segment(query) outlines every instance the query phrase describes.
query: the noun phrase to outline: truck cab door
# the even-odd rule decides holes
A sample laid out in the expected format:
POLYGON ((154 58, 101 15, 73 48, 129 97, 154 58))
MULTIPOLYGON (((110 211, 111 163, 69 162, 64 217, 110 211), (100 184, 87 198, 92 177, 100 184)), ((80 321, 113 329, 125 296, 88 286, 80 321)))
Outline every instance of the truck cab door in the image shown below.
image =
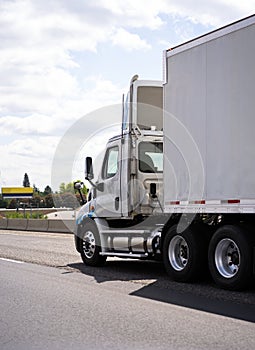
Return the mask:
POLYGON ((101 172, 98 179, 97 185, 98 187, 96 197, 96 215, 100 217, 121 217, 120 179, 121 169, 120 170, 121 144, 120 140, 116 140, 107 147, 104 158, 102 167, 101 172))

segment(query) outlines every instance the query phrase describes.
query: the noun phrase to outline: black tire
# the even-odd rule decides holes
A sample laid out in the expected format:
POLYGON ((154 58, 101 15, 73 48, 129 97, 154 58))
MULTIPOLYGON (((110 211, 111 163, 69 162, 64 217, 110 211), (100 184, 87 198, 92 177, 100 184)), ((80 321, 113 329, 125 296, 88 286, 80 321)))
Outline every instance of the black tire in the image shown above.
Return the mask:
POLYGON ((100 255, 101 249, 101 244, 98 230, 95 223, 91 220, 84 223, 83 224, 81 233, 80 246, 80 251, 81 257, 84 263, 85 264, 89 266, 102 266, 104 265, 106 260, 106 256, 104 256, 100 255))
POLYGON ((229 225, 225 225, 218 229, 213 236, 210 242, 208 255, 209 269, 212 277, 216 284, 225 289, 234 290, 241 290, 248 287, 252 283, 253 277, 253 268, 252 264, 253 250, 253 246, 250 233, 244 229, 237 226, 229 225))
POLYGON ((163 244, 163 260, 166 271, 171 278, 179 282, 191 282, 203 277, 207 268, 207 247, 206 238, 203 232, 196 231, 196 226, 187 228, 182 233, 177 233, 177 224, 169 229, 165 237, 163 244))

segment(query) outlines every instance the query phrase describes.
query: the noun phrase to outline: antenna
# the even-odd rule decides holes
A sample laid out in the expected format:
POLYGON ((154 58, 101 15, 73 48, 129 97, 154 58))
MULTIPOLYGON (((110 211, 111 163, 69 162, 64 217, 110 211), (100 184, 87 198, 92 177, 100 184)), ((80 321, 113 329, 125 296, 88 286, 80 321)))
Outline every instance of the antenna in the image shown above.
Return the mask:
POLYGON ((125 95, 123 93, 122 98, 122 117, 121 132, 121 138, 123 138, 124 132, 124 110, 125 112, 124 99, 125 95))

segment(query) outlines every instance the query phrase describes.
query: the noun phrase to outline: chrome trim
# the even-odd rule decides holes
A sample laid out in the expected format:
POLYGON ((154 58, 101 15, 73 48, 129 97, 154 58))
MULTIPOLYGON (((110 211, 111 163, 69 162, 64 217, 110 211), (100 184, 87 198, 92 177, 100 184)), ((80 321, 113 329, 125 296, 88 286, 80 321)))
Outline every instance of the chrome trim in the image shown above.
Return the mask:
POLYGON ((142 254, 133 254, 132 252, 128 253, 106 252, 100 252, 99 254, 103 256, 110 256, 131 258, 146 258, 148 257, 148 253, 142 254))

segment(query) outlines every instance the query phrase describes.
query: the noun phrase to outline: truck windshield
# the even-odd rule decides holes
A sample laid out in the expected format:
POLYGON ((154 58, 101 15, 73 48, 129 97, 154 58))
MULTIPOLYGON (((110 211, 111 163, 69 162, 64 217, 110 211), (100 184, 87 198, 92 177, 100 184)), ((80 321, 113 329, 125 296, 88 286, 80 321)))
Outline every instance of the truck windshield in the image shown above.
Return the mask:
POLYGON ((141 172, 150 173, 158 173, 163 172, 163 143, 161 142, 141 142, 139 145, 139 169, 141 172))

